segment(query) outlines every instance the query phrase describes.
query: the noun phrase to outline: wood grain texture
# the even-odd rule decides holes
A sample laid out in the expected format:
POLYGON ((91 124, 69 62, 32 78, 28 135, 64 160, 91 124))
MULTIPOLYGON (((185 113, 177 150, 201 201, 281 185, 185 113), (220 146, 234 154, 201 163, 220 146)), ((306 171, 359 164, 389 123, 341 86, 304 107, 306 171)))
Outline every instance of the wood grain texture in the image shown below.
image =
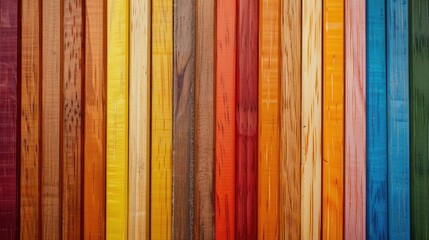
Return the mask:
POLYGON ((214 185, 213 180, 215 138, 214 133, 214 114, 215 108, 214 104, 215 98, 214 91, 215 73, 214 67, 215 61, 214 57, 215 51, 215 0, 196 0, 196 50, 195 54, 196 60, 195 67, 195 105, 194 109, 195 113, 195 142, 194 193, 194 238, 199 239, 214 239, 214 185))
POLYGON ((322 109, 323 113, 323 122, 322 145, 323 150, 322 175, 322 239, 342 239, 344 230, 343 220, 344 212, 344 123, 344 93, 345 89, 344 68, 344 0, 325 0, 323 10, 323 105, 322 109))
POLYGON ((18 57, 18 1, 6 0, 0 1, 0 134, 0 231, 1 237, 5 239, 15 239, 19 237, 19 209, 19 190, 18 181, 19 168, 17 156, 19 155, 19 143, 18 112, 19 100, 18 57))
POLYGON ((151 239, 170 239, 172 232, 171 224, 172 222, 172 133, 173 101, 172 97, 173 89, 173 29, 173 0, 154 0, 152 4, 152 91, 151 134, 151 230, 151 239))
POLYGON ((127 239, 128 201, 128 106, 128 46, 129 16, 128 18, 129 8, 128 1, 123 2, 121 1, 108 0, 107 3, 107 124, 106 193, 106 239, 127 239))
POLYGON ((41 175, 41 118, 41 85, 42 81, 41 76, 41 59, 42 55, 41 36, 41 2, 32 0, 25 0, 21 2, 22 15, 21 30, 21 89, 21 150, 20 163, 21 167, 20 186, 20 235, 21 239, 41 239, 41 175))
POLYGON ((258 180, 258 99, 258 38, 259 34, 258 30, 259 16, 258 17, 259 0, 238 0, 237 5, 237 44, 236 48, 237 52, 236 59, 236 117, 236 187, 235 192, 236 196, 235 207, 235 235, 236 239, 257 239, 257 207, 258 193, 256 188, 258 180))
POLYGON ((280 116, 279 112, 280 106, 280 69, 281 64, 280 45, 280 0, 260 0, 259 31, 259 75, 258 118, 258 220, 258 239, 278 239, 279 235, 279 169, 280 165, 279 160, 280 116))
POLYGON ((387 134, 386 75, 386 9, 384 0, 366 1, 366 41, 367 45, 366 50, 366 74, 367 78, 366 91, 366 127, 366 136, 367 160, 366 176, 367 180, 366 185, 366 239, 388 239, 387 197, 387 134))
POLYGON ((429 200, 429 135, 429 57, 429 1, 425 0, 418 0, 416 1, 410 1, 410 72, 410 89, 411 133, 410 137, 411 149, 411 163, 410 167, 411 175, 411 239, 424 239, 429 237, 429 208, 428 204, 429 200))
POLYGON ((322 41, 322 2, 317 0, 306 0, 302 2, 302 88, 301 137, 301 239, 320 239, 322 233, 321 224, 321 206, 322 200, 321 196, 322 166, 322 98, 322 41))
POLYGON ((301 231, 300 229, 301 223, 301 17, 301 1, 289 0, 291 1, 282 1, 281 12, 281 77, 280 128, 280 239, 299 239, 301 231))
POLYGON ((83 237, 86 239, 97 239, 101 240, 105 239, 105 195, 106 193, 105 188, 106 178, 105 174, 106 164, 106 74, 107 70, 106 65, 106 43, 106 0, 92 0, 85 3, 85 67, 84 100, 85 104, 84 109, 84 147, 83 198, 83 237))
POLYGON ((194 162, 193 139, 194 118, 193 111, 194 101, 195 37, 195 0, 177 0, 174 6, 174 45, 173 88, 173 204, 173 215, 172 217, 173 239, 193 239, 193 160, 194 162))
POLYGON ((390 239, 408 239, 410 236, 410 190, 409 161, 410 157, 409 148, 409 86, 408 82, 409 78, 408 49, 408 0, 386 0, 387 22, 387 86, 387 102, 388 144, 388 217, 389 224, 388 229, 390 239))
POLYGON ((236 1, 222 0, 217 0, 216 5, 216 58, 215 113, 215 212, 215 237, 221 239, 235 239, 235 159, 236 155, 235 146, 235 138, 236 92, 236 1))
POLYGON ((150 175, 150 36, 150 1, 134 0, 130 2, 130 67, 129 71, 130 77, 130 104, 129 114, 130 118, 129 127, 129 181, 128 234, 128 239, 149 239, 149 221, 150 175))

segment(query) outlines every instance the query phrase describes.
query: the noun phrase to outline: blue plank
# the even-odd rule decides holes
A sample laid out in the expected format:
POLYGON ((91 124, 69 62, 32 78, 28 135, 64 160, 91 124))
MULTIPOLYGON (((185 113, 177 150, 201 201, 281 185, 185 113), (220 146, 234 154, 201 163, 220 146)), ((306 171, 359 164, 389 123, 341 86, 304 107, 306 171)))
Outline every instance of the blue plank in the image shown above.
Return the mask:
POLYGON ((410 183, 409 166, 410 162, 409 141, 409 80, 408 49, 408 0, 387 0, 386 10, 387 14, 387 90, 388 136, 388 223, 389 239, 410 239, 410 183))
POLYGON ((388 233, 387 198, 387 112, 386 98, 387 96, 386 81, 386 17, 385 0, 367 0, 366 5, 367 11, 366 22, 367 30, 366 37, 367 47, 366 51, 367 61, 366 67, 367 85, 366 103, 367 111, 367 134, 367 185, 366 189, 367 193, 366 210, 366 238, 375 240, 382 239, 387 239, 388 233))

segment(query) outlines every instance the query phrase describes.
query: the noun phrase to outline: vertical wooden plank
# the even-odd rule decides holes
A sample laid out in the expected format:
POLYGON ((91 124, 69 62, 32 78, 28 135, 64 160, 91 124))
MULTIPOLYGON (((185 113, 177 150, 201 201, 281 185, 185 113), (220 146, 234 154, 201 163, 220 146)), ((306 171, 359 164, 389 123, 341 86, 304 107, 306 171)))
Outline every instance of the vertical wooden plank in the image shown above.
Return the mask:
POLYGON ((321 196, 322 160, 322 137, 321 133, 322 123, 322 81, 321 83, 322 72, 322 2, 317 0, 304 0, 302 3, 302 86, 301 139, 301 239, 320 239, 322 234, 321 225, 321 204, 322 200, 321 196))
POLYGON ((152 110, 151 152, 152 156, 151 161, 151 221, 151 239, 170 239, 172 230, 171 228, 172 198, 172 115, 173 105, 172 107, 173 67, 173 0, 154 0, 152 3, 152 100, 152 110))
POLYGON ((323 105, 322 109, 323 113, 323 125, 322 146, 323 150, 322 175, 322 239, 341 239, 343 236, 344 224, 343 226, 344 206, 344 101, 344 0, 325 0, 323 8, 323 105))
POLYGON ((20 158, 21 162, 20 191, 20 235, 21 239, 41 239, 41 204, 40 200, 41 192, 41 176, 40 172, 41 166, 40 162, 41 158, 41 97, 40 93, 41 89, 41 52, 42 48, 41 43, 41 1, 27 0, 23 0, 21 4, 22 13, 21 32, 21 110, 21 154, 20 158))
POLYGON ((85 239, 94 239, 105 240, 105 182, 106 178, 105 174, 106 164, 106 57, 106 0, 93 0, 85 2, 85 72, 84 95, 85 99, 84 128, 84 180, 83 192, 84 196, 83 201, 83 235, 85 239))
POLYGON ((196 48, 195 101, 195 164, 194 171, 195 183, 194 187, 195 191, 194 200, 194 238, 201 239, 214 239, 214 186, 213 182, 214 154, 214 102, 215 98, 214 93, 214 87, 215 75, 214 71, 215 35, 215 0, 196 0, 196 48))
POLYGON ((150 190, 149 186, 150 170, 149 164, 150 156, 150 65, 150 1, 136 0, 130 1, 130 92, 130 105, 129 114, 130 118, 129 135, 129 196, 128 219, 128 239, 149 239, 149 198, 150 190))
POLYGON ((108 9, 107 14, 107 156, 106 179, 106 239, 127 239, 128 187, 128 30, 128 12, 129 8, 128 1, 123 2, 121 1, 108 0, 107 5, 108 9))
POLYGON ((235 216, 235 235, 237 239, 257 239, 257 206, 258 194, 257 190, 258 162, 258 91, 258 48, 259 0, 239 0, 237 3, 237 51, 236 74, 237 76, 236 83, 236 187, 235 191, 236 197, 235 207, 236 211, 235 216))
POLYGON ((0 134, 0 231, 1 237, 7 239, 14 239, 19 236, 18 227, 18 195, 19 193, 17 181, 17 175, 19 171, 17 164, 17 158, 19 151, 18 123, 17 119, 19 99, 18 88, 19 86, 17 69, 18 65, 18 1, 4 0, 0 2, 0 134))
POLYGON ((389 239, 408 239, 410 236, 410 201, 409 168, 409 90, 408 80, 409 76, 408 53, 408 0, 386 0, 387 20, 387 102, 388 144, 388 203, 389 239))
POLYGON ((428 189, 429 177, 429 98, 429 1, 425 0, 410 1, 410 72, 411 130, 410 140, 411 144, 411 222, 411 239, 424 239, 428 237, 429 229, 429 193, 428 189))
POLYGON ((173 209, 172 223, 173 233, 173 239, 193 239, 193 180, 193 118, 194 94, 195 40, 195 0, 177 0, 174 5, 174 55, 173 78, 173 141, 173 209))
POLYGON ((281 123, 280 136, 280 239, 295 239, 300 238, 301 214, 301 119, 301 16, 301 1, 289 0, 291 1, 282 1, 281 12, 281 54, 282 59, 281 74, 281 92, 280 119, 281 123))

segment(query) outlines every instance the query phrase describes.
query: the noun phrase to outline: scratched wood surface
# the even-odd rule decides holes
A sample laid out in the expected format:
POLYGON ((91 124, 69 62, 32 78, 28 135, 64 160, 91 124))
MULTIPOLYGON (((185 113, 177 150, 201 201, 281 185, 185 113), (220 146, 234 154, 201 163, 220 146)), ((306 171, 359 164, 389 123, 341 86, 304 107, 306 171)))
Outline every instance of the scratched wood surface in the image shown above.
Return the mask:
POLYGON ((214 112, 215 108, 214 104, 215 98, 214 92, 215 82, 215 71, 214 67, 215 61, 215 10, 215 0, 196 0, 196 33, 195 72, 195 114, 195 148, 194 157, 195 161, 194 174, 194 238, 201 239, 214 239, 214 180, 213 178, 215 137, 214 134, 214 112))
POLYGON ((172 221, 173 235, 173 239, 193 239, 193 180, 193 127, 194 86, 195 48, 195 0, 178 0, 174 6, 174 55, 173 78, 173 182, 173 217, 172 221))
POLYGON ((258 195, 257 191, 258 159, 258 88, 258 19, 259 0, 238 0, 237 5, 237 43, 236 48, 237 52, 236 57, 236 123, 236 187, 235 192, 236 196, 235 209, 235 235, 236 239, 257 239, 257 203, 258 195))
POLYGON ((106 1, 101 0, 86 1, 85 10, 85 54, 84 103, 84 141, 83 152, 84 156, 83 189, 83 237, 86 239, 105 239, 105 182, 106 178, 105 174, 106 164, 106 63, 106 10, 106 1))
POLYGON ((281 72, 280 127, 280 198, 280 239, 300 239, 301 213, 301 114, 301 1, 282 1, 281 12, 281 72))
POLYGON ((411 163, 410 167, 411 175, 411 239, 423 239, 428 237, 429 227, 429 208, 428 204, 429 200, 429 148, 429 82, 429 1, 425 0, 419 0, 410 2, 410 81, 411 133, 410 137, 411 149, 411 163))
POLYGON ((410 206, 409 161, 410 157, 409 148, 409 86, 408 82, 409 78, 408 49, 408 0, 387 0, 386 3, 387 20, 386 24, 387 32, 387 102, 388 148, 388 234, 390 239, 406 239, 410 237, 410 206))
POLYGON ((128 187, 128 82, 128 42, 129 20, 128 13, 129 7, 128 2, 122 2, 111 0, 107 0, 107 115, 106 178, 106 239, 127 239, 128 187))
POLYGON ((150 167, 150 80, 150 1, 134 0, 130 2, 130 67, 129 69, 130 79, 129 126, 129 178, 128 235, 128 239, 149 239, 149 227, 150 167))
POLYGON ((322 234, 321 225, 321 206, 322 200, 321 196, 322 166, 322 134, 321 136, 322 125, 322 68, 322 2, 317 0, 306 0, 302 2, 302 84, 301 141, 301 238, 306 239, 320 239, 322 234))
POLYGON ((279 117, 280 91, 280 66, 281 62, 280 47, 280 0, 260 0, 259 31, 259 76, 258 119, 258 130, 259 134, 258 139, 258 239, 277 239, 279 236, 279 146, 280 137, 279 133, 280 127, 279 117))
POLYGON ((344 99, 344 89, 345 84, 344 75, 344 0, 325 0, 323 10, 323 105, 322 109, 323 113, 323 125, 322 146, 323 150, 322 175, 322 236, 323 239, 341 239, 343 235, 344 225, 343 226, 344 204, 344 99))
POLYGON ((19 214, 19 202, 18 204, 19 188, 17 178, 19 171, 17 157, 19 154, 18 148, 19 144, 18 113, 19 98, 18 63, 18 1, 6 0, 0 2, 0 134, 0 232, 3 239, 13 239, 18 238, 19 234, 19 214))

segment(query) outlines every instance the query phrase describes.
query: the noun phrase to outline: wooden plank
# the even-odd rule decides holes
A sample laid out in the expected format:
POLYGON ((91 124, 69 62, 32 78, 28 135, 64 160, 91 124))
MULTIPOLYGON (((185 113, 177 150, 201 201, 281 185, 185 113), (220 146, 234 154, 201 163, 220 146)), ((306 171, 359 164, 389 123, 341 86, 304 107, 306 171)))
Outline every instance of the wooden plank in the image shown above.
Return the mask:
POLYGON ((41 2, 32 0, 24 0, 21 4, 22 13, 21 32, 21 127, 21 150, 20 162, 21 167, 20 186, 20 235, 21 239, 41 239, 41 188, 41 133, 41 80, 41 52, 42 48, 41 43, 41 2))
POLYGON ((387 102, 388 144, 388 219, 389 223, 388 230, 390 239, 406 239, 410 237, 410 195, 409 172, 409 160, 410 156, 409 149, 409 89, 408 80, 409 76, 408 53, 408 0, 397 1, 395 0, 386 0, 387 22, 387 102))
POLYGON ((367 93, 366 102, 367 116, 366 114, 367 124, 366 133, 367 162, 366 217, 367 228, 366 233, 367 238, 372 239, 380 239, 388 237, 387 228, 388 221, 387 210, 387 135, 386 74, 386 12, 384 0, 378 0, 374 1, 367 1, 366 40, 367 44, 366 51, 367 59, 366 72, 367 80, 366 89, 367 93))
POLYGON ((325 0, 323 8, 323 105, 322 109, 323 113, 323 125, 322 146, 323 150, 322 175, 322 239, 342 239, 344 228, 343 222, 344 210, 344 115, 344 10, 344 0, 325 0))
POLYGON ((411 239, 423 239, 428 237, 429 227, 429 194, 428 190, 429 176, 429 111, 429 14, 429 1, 425 0, 418 0, 410 2, 410 81, 411 133, 410 137, 411 147, 411 163, 410 167, 411 175, 411 239))
POLYGON ((295 239, 300 238, 301 214, 301 129, 301 23, 301 1, 289 0, 291 1, 282 1, 281 12, 281 54, 282 59, 281 74, 281 80, 280 131, 280 239, 295 239))
POLYGON ((173 76, 173 161, 173 215, 172 217, 173 239, 193 239, 193 176, 193 127, 194 86, 195 62, 195 0, 177 0, 174 6, 174 53, 173 76))
POLYGON ((149 227, 150 167, 150 81, 150 1, 134 0, 130 2, 130 86, 130 106, 129 113, 130 119, 129 134, 129 196, 128 219, 128 239, 149 239, 149 227))
POLYGON ((18 125, 19 87, 17 67, 18 67, 18 1, 5 0, 0 2, 0 101, 0 198, 0 231, 2 238, 9 239, 13 239, 18 238, 19 234, 18 228, 19 218, 18 210, 19 192, 17 178, 19 171, 17 157, 19 154, 19 132, 18 125))
POLYGON ((236 228, 235 235, 236 239, 257 239, 257 206, 258 195, 257 191, 258 161, 258 77, 258 27, 259 21, 258 10, 259 0, 239 0, 237 3, 237 35, 236 94, 236 178, 235 226, 236 228))
POLYGON ((321 80, 322 74, 322 2, 317 0, 306 0, 302 2, 302 89, 301 136, 301 238, 306 239, 320 239, 322 234, 321 225, 321 204, 322 200, 321 196, 322 164, 322 137, 321 133, 322 127, 322 84, 321 80))
POLYGON ((128 15, 129 9, 128 1, 124 2, 109 0, 107 2, 108 9, 107 12, 107 152, 106 183, 106 239, 127 239, 128 187, 128 83, 128 39, 129 19, 128 15))
POLYGON ((195 101, 195 149, 194 156, 195 162, 194 173, 195 183, 194 187, 195 191, 194 200, 194 238, 201 239, 214 239, 214 197, 213 199, 214 191, 213 175, 214 161, 214 104, 215 98, 214 91, 215 71, 214 73, 215 35, 215 0, 196 0, 196 48, 195 101))
POLYGON ((151 177, 151 239, 170 239, 172 232, 171 224, 172 222, 172 157, 172 107, 173 67, 173 0, 153 0, 152 5, 152 86, 152 110, 151 149, 151 177))

